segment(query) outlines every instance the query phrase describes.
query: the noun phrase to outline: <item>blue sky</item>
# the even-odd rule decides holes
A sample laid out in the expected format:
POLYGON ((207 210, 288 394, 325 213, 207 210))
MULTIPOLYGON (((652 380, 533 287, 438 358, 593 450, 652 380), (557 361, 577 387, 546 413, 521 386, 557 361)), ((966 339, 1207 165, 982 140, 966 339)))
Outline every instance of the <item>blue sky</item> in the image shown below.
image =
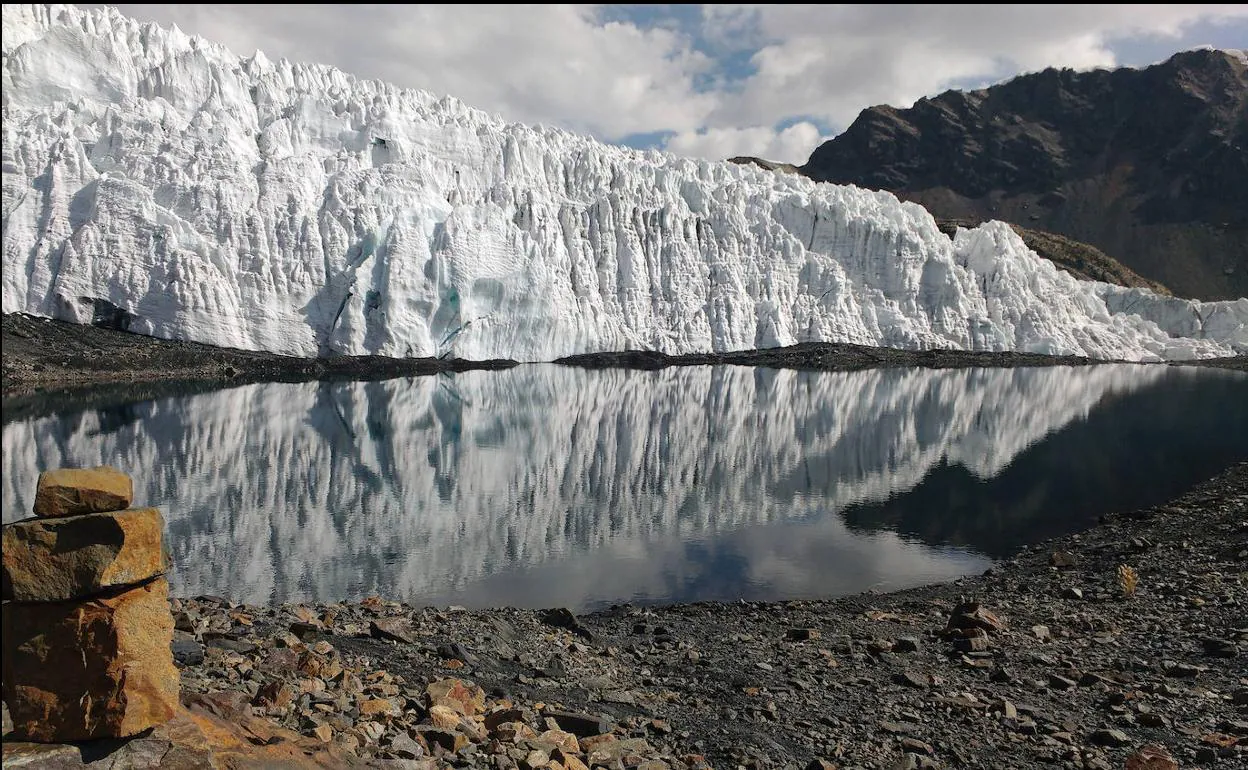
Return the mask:
POLYGON ((261 49, 270 57, 332 64, 352 73, 459 97, 469 104, 520 122, 556 125, 612 142, 714 159, 745 153, 800 164, 820 142, 844 129, 862 108, 878 104, 906 105, 949 88, 975 88, 1049 66, 1077 68, 1143 66, 1192 47, 1248 48, 1248 5, 666 5, 443 6, 439 5, 303 5, 293 14, 286 5, 119 5, 122 12, 221 42, 242 56, 261 49))

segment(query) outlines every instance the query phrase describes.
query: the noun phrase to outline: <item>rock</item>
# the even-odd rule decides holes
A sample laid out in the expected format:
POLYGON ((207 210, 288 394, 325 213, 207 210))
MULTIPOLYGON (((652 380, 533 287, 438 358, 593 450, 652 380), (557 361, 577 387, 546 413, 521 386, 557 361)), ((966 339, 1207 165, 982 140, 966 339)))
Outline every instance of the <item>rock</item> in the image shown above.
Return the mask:
POLYGON ((524 713, 520 709, 512 707, 497 707, 489 710, 484 717, 484 724, 487 730, 493 732, 500 724, 511 722, 522 722, 524 718, 524 713))
POLYGON ((102 512, 120 511, 129 507, 133 498, 133 481, 127 474, 106 465, 83 469, 59 469, 40 473, 32 512, 38 517, 55 517, 102 512))
POLYGON ((894 643, 892 648, 894 652, 903 653, 909 653, 918 652, 921 648, 921 643, 919 638, 911 636, 904 636, 897 639, 894 643))
POLYGON ((195 640, 193 636, 185 632, 175 630, 171 650, 175 664, 182 668, 203 664, 205 657, 205 646, 195 640))
POLYGON ((417 640, 406 623, 398 620, 384 618, 371 621, 369 628, 370 635, 374 638, 394 641, 407 644, 415 644, 417 640))
POLYGON ((934 760, 929 757, 924 756, 911 752, 907 752, 901 758, 891 765, 891 770, 922 770, 930 768, 938 768, 939 764, 934 760))
POLYGON ((460 644, 456 643, 451 643, 439 645, 436 650, 437 654, 442 658, 448 660, 459 660, 466 663, 471 663, 475 662, 475 657, 460 644))
POLYGON ((1001 631, 1006 629, 1006 625, 999 617, 976 602, 971 601, 962 603, 955 608, 948 622, 947 629, 962 629, 977 628, 987 632, 1001 631))
POLYGON ((893 676, 893 681, 899 684, 920 689, 925 689, 930 686, 932 681, 930 675, 909 671, 904 671, 893 676))
POLYGON ((823 759, 816 758, 806 765, 805 770, 838 770, 838 765, 823 759))
MULTIPOLYGON (((591 748, 585 748, 588 753, 587 764, 591 767, 600 764, 606 766, 612 766, 615 762, 623 760, 631 756, 651 756, 655 753, 653 748, 642 738, 635 738, 631 739, 621 740, 600 743, 591 748)), ((625 766, 634 766, 640 763, 624 761, 625 766)))
POLYGON ((443 705, 433 705, 428 710, 428 716, 430 723, 439 728, 444 729, 455 729, 459 726, 462 716, 460 712, 453 708, 443 705))
POLYGON ((542 622, 555 627, 565 629, 577 634, 588 641, 593 641, 593 634, 581 624, 575 614, 567 608, 555 608, 544 611, 541 616, 542 622))
POLYGON ((1124 770, 1178 770, 1180 765, 1163 746, 1152 744, 1147 744, 1128 756, 1125 763, 1124 770))
POLYGON ((429 707, 441 705, 448 707, 466 716, 473 716, 484 711, 485 692, 477 685, 457 679, 443 679, 430 684, 426 688, 426 695, 429 707))
POLYGON ((1205 654, 1213 657, 1230 658, 1234 658, 1238 656, 1239 652, 1237 644, 1233 641, 1228 639, 1210 638, 1203 638, 1201 642, 1205 654))
POLYGON ((1082 589, 1075 587, 1067 587, 1062 594, 1063 598, 1077 600, 1081 600, 1085 597, 1082 589))
POLYGON ((1050 565, 1059 569, 1068 569, 1076 567, 1078 563, 1078 559, 1074 554, 1067 551, 1055 551, 1050 554, 1050 565))
POLYGON ((1031 629, 1032 634, 1041 642, 1052 641, 1052 635, 1050 629, 1044 625, 1034 625, 1031 629))
POLYGON ((612 732, 613 726, 610 721, 602 718, 580 713, 547 709, 542 712, 543 716, 554 719, 559 728, 580 738, 584 738, 612 732))
POLYGON ((964 652, 982 652, 989 649, 990 643, 987 637, 981 636, 973 637, 962 637, 954 639, 954 647, 957 651, 964 652))
POLYGON ((579 754, 581 751, 577 737, 572 733, 556 729, 551 729, 543 732, 536 737, 533 742, 549 747, 552 751, 557 749, 567 754, 579 754))
POLYGON ((1048 686, 1057 690, 1067 690, 1072 689, 1078 686, 1076 681, 1057 674, 1050 674, 1048 678, 1048 686))
POLYGON ((464 734, 454 730, 449 730, 423 725, 416 728, 417 732, 421 735, 430 746, 436 745, 451 753, 457 752, 469 744, 469 738, 464 734))
POLYGON ((16 737, 48 742, 130 736, 169 720, 178 704, 179 676, 171 652, 173 625, 168 603, 168 582, 162 577, 140 586, 78 602, 6 605, 3 612, 3 699, 9 704, 16 737))
POLYGON ((398 757, 404 759, 419 759, 427 753, 424 746, 414 739, 407 732, 400 732, 391 738, 386 748, 398 757))
POLYGON ((32 602, 53 602, 89 596, 109 589, 133 585, 165 573, 169 566, 168 555, 162 543, 164 522, 159 510, 152 507, 113 512, 45 519, 28 519, 3 527, 3 571, 0 577, 0 593, 4 599, 32 602))
POLYGON ((367 698, 362 700, 358 703, 358 707, 361 717, 378 717, 397 716, 402 713, 402 709, 390 699, 386 698, 367 698))
POLYGON ((1089 741, 1096 745, 1112 747, 1119 747, 1127 745, 1131 742, 1129 737, 1124 733, 1118 730, 1110 729, 1099 729, 1089 735, 1089 741))
POLYGON ((84 767, 80 751, 76 746, 61 744, 45 744, 6 740, 3 744, 3 759, 2 764, 5 770, 17 770, 22 767, 31 770, 71 770, 84 767))
POLYGON ((801 642, 817 640, 820 638, 820 632, 811 628, 791 628, 786 631, 785 638, 790 641, 801 642))

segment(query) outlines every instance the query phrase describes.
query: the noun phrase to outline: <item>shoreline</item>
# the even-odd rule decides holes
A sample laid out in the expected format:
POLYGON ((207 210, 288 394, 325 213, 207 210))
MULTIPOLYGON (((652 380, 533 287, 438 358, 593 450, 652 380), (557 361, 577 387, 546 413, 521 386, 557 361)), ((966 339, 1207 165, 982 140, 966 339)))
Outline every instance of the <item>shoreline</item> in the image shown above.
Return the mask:
MULTIPOLYGON (((426 358, 398 359, 375 356, 301 358, 160 339, 121 331, 19 314, 4 314, 2 328, 3 382, 6 422, 10 411, 26 414, 37 401, 54 400, 73 406, 185 394, 260 382, 304 382, 314 380, 372 380, 474 370, 499 370, 521 365, 508 359, 478 360, 426 358)), ((651 351, 630 351, 567 356, 549 363, 593 369, 622 368, 653 370, 671 366, 730 365, 827 371, 851 371, 875 368, 908 367, 932 368, 1078 366, 1128 362, 1030 353, 941 350, 916 351, 835 343, 803 343, 782 348, 675 356, 651 351)), ((1150 365, 1194 365, 1248 371, 1248 355, 1180 362, 1154 362, 1150 365)))
MULTIPOLYGON (((254 745, 235 750, 255 761, 258 752, 287 751, 304 767, 546 767, 573 770, 582 766, 669 768, 778 768, 1063 767, 1116 769, 1147 744, 1161 746, 1182 765, 1236 766, 1248 758, 1248 463, 1242 462, 1161 506, 1109 515, 1091 529, 1030 546, 981 575, 896 592, 777 602, 699 603, 658 606, 619 605, 579 617, 566 610, 484 609, 407 606, 375 597, 348 604, 239 605, 214 597, 172 599, 187 720, 224 720, 254 745), (428 683, 456 678, 481 696, 478 719, 429 709, 428 683), (1133 567, 1140 580, 1133 596, 1124 597, 1119 565, 1133 567), (558 746, 564 731, 578 733, 579 744, 558 746)), ((135 744, 180 740, 159 730, 135 744)))

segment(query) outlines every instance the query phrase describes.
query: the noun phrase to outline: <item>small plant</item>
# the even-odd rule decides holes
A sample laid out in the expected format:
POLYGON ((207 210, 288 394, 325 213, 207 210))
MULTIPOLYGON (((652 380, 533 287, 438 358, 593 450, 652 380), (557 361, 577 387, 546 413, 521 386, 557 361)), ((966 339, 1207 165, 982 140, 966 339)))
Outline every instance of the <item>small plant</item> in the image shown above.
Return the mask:
POLYGON ((1130 566, 1124 564, 1117 567, 1117 572, 1118 580, 1124 596, 1129 598, 1134 596, 1139 580, 1137 572, 1130 566))

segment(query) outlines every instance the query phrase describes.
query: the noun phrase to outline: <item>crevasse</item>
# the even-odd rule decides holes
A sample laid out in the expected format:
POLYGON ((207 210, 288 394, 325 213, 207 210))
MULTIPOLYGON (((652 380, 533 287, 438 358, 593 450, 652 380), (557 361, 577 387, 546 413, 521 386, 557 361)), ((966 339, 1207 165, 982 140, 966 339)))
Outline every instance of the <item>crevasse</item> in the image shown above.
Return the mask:
POLYGON ((546 360, 574 353, 651 349, 672 353, 751 349, 822 340, 897 347, 1032 351, 1133 360, 1183 359, 1248 352, 1248 299, 1204 304, 1075 279, 1030 252, 1006 224, 992 223, 945 238, 924 209, 886 194, 824 184, 754 168, 630 150, 550 128, 513 125, 450 98, 355 78, 330 67, 236 57, 218 44, 123 17, 116 9, 85 10, 70 6, 8 6, 3 16, 3 308, 86 323, 104 319, 153 336, 299 355, 369 354, 546 360))

